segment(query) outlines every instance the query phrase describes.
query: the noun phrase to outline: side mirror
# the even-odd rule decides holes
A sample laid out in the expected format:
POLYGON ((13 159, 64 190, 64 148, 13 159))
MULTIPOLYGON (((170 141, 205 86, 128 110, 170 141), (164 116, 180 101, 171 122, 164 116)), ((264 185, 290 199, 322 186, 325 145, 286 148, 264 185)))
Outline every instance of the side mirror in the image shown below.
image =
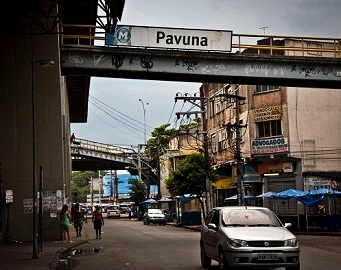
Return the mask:
POLYGON ((284 226, 286 228, 291 228, 292 226, 292 224, 290 223, 285 223, 284 226))

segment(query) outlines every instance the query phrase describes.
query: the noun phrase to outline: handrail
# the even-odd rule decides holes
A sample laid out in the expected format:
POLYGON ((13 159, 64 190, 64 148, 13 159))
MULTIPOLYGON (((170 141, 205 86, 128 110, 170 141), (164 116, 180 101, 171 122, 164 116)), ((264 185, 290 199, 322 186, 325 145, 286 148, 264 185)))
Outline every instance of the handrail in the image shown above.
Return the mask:
POLYGON ((124 156, 135 154, 136 152, 132 149, 108 144, 100 143, 83 139, 74 139, 74 140, 71 145, 72 147, 85 149, 88 150, 93 150, 104 153, 119 155, 126 155, 124 156))
MULTIPOLYGON (((243 53, 243 51, 253 49, 252 54, 260 54, 275 55, 279 52, 283 53, 288 52, 290 56, 296 56, 289 53, 301 52, 301 57, 310 57, 312 53, 316 57, 326 57, 341 58, 341 38, 331 38, 308 36, 269 35, 267 34, 260 35, 256 34, 246 34, 232 33, 232 48, 234 53, 243 53), (297 46, 280 46, 273 43, 278 40, 286 40, 297 41, 297 46), (257 44, 257 40, 268 39, 270 44, 257 44), (264 54, 264 50, 268 50, 268 52, 264 54)), ((61 32, 60 36, 61 40, 61 44, 87 45, 94 46, 105 46, 104 42, 105 40, 105 31, 101 26, 88 25, 66 24, 61 25, 61 32), (70 34, 67 32, 74 33, 83 33, 81 34, 70 34), (74 30, 78 28, 78 32, 74 30), (98 44, 93 44, 97 41, 98 44)))

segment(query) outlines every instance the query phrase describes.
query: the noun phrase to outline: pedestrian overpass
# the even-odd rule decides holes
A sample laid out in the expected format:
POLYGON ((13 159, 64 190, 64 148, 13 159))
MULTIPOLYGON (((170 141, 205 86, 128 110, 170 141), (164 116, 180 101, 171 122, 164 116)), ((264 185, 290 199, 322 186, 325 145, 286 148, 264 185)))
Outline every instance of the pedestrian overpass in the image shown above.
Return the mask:
POLYGON ((141 176, 146 178, 148 175, 147 171, 149 171, 144 155, 135 151, 133 147, 130 148, 101 143, 83 139, 77 139, 72 140, 71 146, 72 166, 72 171, 99 170, 127 170, 134 175, 138 175, 139 165, 139 156, 141 159, 141 176))
MULTIPOLYGON (((62 42, 72 39, 74 43, 62 43, 60 47, 62 75, 69 76, 81 75, 103 77, 141 79, 172 81, 203 82, 222 83, 255 84, 323 88, 339 88, 341 84, 341 38, 304 37, 292 36, 268 35, 232 34, 232 52, 217 52, 197 50, 179 50, 162 48, 109 46, 104 45, 103 32, 92 36, 62 36, 62 42)), ((97 33, 94 29, 89 26, 89 33, 97 33)), ((62 25, 67 29, 69 25, 62 25)))

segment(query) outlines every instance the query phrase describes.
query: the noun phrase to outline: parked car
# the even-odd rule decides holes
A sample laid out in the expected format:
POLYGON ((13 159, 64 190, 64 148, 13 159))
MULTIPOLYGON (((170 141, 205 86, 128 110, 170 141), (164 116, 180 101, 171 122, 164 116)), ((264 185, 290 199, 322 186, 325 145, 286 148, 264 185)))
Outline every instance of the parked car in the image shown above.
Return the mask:
POLYGON ((134 207, 134 202, 124 202, 119 204, 120 208, 121 214, 128 214, 130 210, 134 207))
POLYGON ((166 225, 166 218, 161 209, 157 209, 149 208, 151 209, 147 209, 147 210, 144 214, 143 221, 144 225, 148 225, 151 223, 163 225, 166 225))
POLYGON ((212 259, 219 263, 219 269, 228 269, 231 267, 267 267, 271 268, 284 267, 291 270, 296 270, 300 269, 300 251, 299 244, 295 237, 287 228, 292 226, 289 222, 283 225, 277 216, 270 210, 264 207, 238 206, 215 207, 210 211, 201 227, 200 245, 201 263, 204 268, 210 268, 212 259))
POLYGON ((118 205, 109 205, 111 206, 107 206, 107 217, 108 219, 113 218, 120 218, 121 213, 118 205))

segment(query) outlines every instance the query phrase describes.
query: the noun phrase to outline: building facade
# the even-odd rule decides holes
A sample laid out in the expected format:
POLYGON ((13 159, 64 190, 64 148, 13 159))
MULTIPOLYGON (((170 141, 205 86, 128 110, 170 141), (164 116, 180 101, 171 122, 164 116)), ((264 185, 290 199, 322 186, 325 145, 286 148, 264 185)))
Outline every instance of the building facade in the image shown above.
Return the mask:
MULTIPOLYGON (((64 203, 68 203, 70 196, 71 163, 70 144, 70 130, 69 107, 65 79, 60 73, 59 58, 59 44, 58 35, 36 35, 32 34, 40 31, 39 26, 32 24, 20 25, 19 31, 27 34, 21 35, 15 34, 1 35, 0 86, 0 163, 1 193, 5 194, 6 190, 11 190, 13 194, 13 201, 2 205, 2 217, 9 217, 5 220, 2 219, 4 238, 17 239, 24 241, 32 240, 33 185, 35 184, 36 207, 38 204, 38 192, 42 191, 43 200, 42 213, 43 227, 48 229, 44 235, 44 239, 58 239, 60 235, 59 225, 56 221, 56 213, 64 203), (6 232, 7 225, 10 230, 10 236, 6 232)), ((38 207, 37 208, 37 221, 38 219, 38 207)))
MULTIPOLYGON (((273 85, 236 85, 228 84, 202 84, 204 95, 207 101, 208 123, 208 134, 210 141, 210 153, 213 167, 226 178, 215 190, 217 204, 223 204, 223 199, 237 193, 236 185, 238 174, 236 167, 236 158, 240 153, 242 164, 239 175, 242 179, 245 195, 257 196, 269 191, 278 192, 289 189, 308 190, 324 187, 337 189, 340 185, 341 160, 340 135, 341 130, 340 123, 340 105, 341 93, 339 89, 327 89, 292 87, 273 85)), ((258 199, 256 203, 273 208, 278 214, 289 215, 303 214, 306 210, 303 205, 294 199, 272 203, 267 199, 258 199)), ((284 40, 280 43, 297 47, 302 46, 300 42, 293 40, 284 40)), ((340 212, 339 203, 336 199, 329 208, 338 209, 336 213, 340 212)), ((333 44, 318 44, 322 48, 329 48, 333 44)), ((284 53, 290 55, 295 55, 295 51, 284 53)), ((302 67, 295 68, 302 68, 302 72, 310 72, 302 67)), ((326 53, 321 50, 321 55, 326 53)))

